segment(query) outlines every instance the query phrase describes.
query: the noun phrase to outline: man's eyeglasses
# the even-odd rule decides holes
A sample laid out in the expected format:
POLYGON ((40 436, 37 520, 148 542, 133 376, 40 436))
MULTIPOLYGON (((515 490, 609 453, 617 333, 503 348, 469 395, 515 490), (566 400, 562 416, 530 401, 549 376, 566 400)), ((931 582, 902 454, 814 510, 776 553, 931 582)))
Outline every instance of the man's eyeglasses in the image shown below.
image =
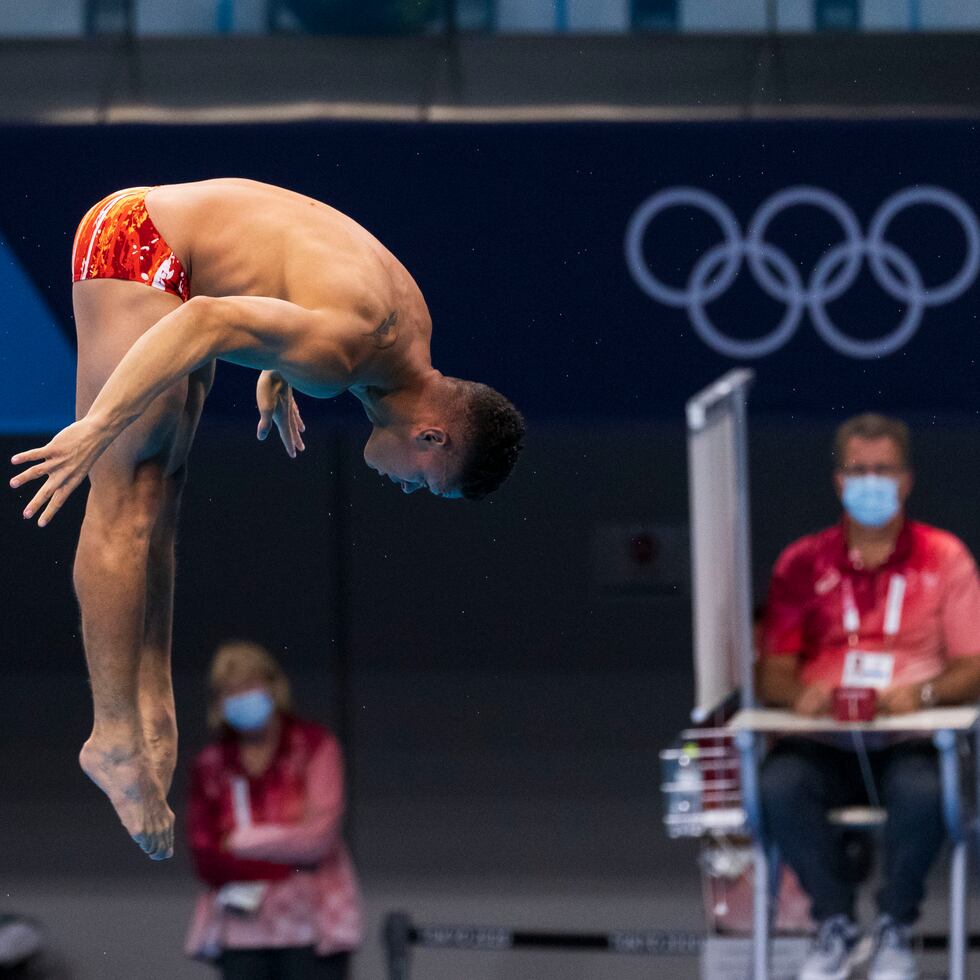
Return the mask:
POLYGON ((873 466, 857 465, 846 467, 840 467, 839 472, 847 477, 861 477, 870 475, 879 476, 899 476, 906 471, 906 466, 898 465, 881 464, 873 466))

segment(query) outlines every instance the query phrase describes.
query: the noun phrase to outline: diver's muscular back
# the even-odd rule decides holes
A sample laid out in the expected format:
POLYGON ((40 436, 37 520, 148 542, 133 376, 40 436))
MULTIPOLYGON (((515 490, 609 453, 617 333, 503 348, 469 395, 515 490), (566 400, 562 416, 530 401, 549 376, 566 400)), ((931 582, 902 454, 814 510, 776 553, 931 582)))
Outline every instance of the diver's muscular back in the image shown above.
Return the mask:
POLYGON ((389 349, 392 355, 410 356, 422 342, 427 352, 431 323, 423 297, 408 271, 376 238, 350 218, 326 204, 285 189, 245 179, 223 178, 193 183, 158 186, 147 194, 147 206, 155 225, 188 270, 193 296, 264 296, 285 300, 307 309, 331 311, 339 329, 370 338, 365 356, 389 349))

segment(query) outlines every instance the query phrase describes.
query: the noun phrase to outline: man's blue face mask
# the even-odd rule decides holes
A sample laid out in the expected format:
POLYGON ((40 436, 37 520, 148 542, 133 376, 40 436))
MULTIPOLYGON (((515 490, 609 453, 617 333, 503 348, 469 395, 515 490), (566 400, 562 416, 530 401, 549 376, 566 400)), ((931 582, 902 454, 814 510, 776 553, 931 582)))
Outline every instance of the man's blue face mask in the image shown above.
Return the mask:
POLYGON ((900 509, 898 480, 892 477, 870 474, 859 476, 850 476, 845 478, 842 502, 849 516, 860 525, 874 528, 882 527, 894 518, 900 509))
POLYGON ((258 689, 227 697, 223 700, 223 716, 228 725, 239 732, 253 732, 264 728, 273 714, 275 707, 272 697, 267 691, 258 689))

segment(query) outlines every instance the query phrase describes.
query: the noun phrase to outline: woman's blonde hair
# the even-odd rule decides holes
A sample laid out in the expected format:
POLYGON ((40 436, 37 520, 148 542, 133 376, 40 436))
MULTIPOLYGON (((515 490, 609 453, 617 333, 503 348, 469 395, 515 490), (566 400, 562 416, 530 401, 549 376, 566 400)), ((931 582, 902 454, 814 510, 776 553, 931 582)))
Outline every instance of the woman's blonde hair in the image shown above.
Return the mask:
POLYGON ((288 713, 291 709, 291 698, 289 682, 279 664, 265 647, 249 641, 236 640, 223 643, 214 654, 209 673, 209 696, 207 712, 208 726, 213 733, 224 729, 221 692, 229 686, 256 681, 267 684, 279 713, 288 713))

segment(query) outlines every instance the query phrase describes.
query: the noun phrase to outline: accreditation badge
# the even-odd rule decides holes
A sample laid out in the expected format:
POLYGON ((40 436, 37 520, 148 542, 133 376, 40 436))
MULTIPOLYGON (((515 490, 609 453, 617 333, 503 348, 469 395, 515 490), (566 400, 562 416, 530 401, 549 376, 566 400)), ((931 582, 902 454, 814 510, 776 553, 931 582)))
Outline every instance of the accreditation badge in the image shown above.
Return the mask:
POLYGON ((873 652, 857 650, 851 650, 846 654, 841 683, 842 687, 871 688, 883 690, 891 685, 894 669, 894 655, 886 652, 873 652))

